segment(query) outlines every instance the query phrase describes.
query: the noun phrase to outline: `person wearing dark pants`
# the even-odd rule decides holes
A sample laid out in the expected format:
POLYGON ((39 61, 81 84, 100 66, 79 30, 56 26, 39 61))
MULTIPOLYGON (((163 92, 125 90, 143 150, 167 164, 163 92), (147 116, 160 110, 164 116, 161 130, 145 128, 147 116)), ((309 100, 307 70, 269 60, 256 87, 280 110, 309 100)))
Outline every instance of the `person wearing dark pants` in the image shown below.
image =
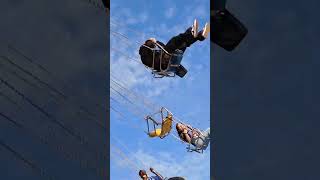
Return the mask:
POLYGON ((185 32, 171 38, 164 47, 165 50, 170 53, 174 53, 174 51, 178 49, 184 52, 185 51, 187 47, 189 47, 194 43, 197 41, 203 41, 205 38, 203 34, 203 30, 197 33, 197 34, 195 37, 194 34, 193 27, 189 27, 185 32))
POLYGON ((199 33, 198 30, 198 24, 197 20, 194 20, 193 26, 187 29, 185 32, 173 37, 165 44, 153 38, 148 39, 144 44, 140 46, 139 52, 141 59, 142 63, 148 67, 152 68, 155 70, 159 71, 162 69, 166 69, 168 65, 171 55, 179 51, 182 56, 186 49, 194 43, 198 41, 202 41, 206 39, 210 31, 210 26, 207 22, 205 26, 199 33), (161 51, 154 51, 151 49, 157 48, 167 51, 161 56, 161 51), (161 69, 160 66, 160 61, 161 63, 161 69))

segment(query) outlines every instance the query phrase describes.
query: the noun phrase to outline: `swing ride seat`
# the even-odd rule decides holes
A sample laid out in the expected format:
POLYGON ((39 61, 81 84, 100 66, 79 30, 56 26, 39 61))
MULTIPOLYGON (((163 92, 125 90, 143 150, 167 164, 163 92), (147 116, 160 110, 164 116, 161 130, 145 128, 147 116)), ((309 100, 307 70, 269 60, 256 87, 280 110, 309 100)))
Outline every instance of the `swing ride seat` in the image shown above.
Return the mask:
POLYGON ((188 152, 197 152, 202 154, 205 149, 207 148, 208 144, 205 145, 200 147, 194 146, 193 144, 189 143, 186 149, 187 149, 188 152))
POLYGON ((182 78, 187 72, 188 71, 184 68, 185 67, 181 65, 181 63, 183 56, 183 51, 179 50, 176 50, 174 54, 172 56, 171 61, 170 61, 168 66, 169 66, 168 72, 169 71, 173 72, 177 75, 182 78))
POLYGON ((152 73, 153 74, 155 78, 171 77, 175 77, 175 75, 177 75, 182 78, 183 77, 184 77, 187 72, 187 71, 181 64, 181 63, 183 56, 183 51, 179 50, 180 49, 175 50, 175 52, 171 54, 166 51, 161 45, 157 44, 160 50, 152 49, 152 51, 156 52, 160 53, 160 70, 154 70, 156 69, 152 68, 152 73), (166 67, 167 68, 162 68, 163 54, 164 54, 170 57, 168 64, 166 67))
POLYGON ((172 127, 172 123, 173 119, 172 121, 172 116, 170 116, 166 118, 165 119, 162 123, 161 133, 159 137, 162 139, 167 136, 170 132, 172 127))
POLYGON ((149 137, 159 137, 162 139, 166 137, 170 132, 172 128, 173 117, 171 113, 165 108, 161 108, 160 112, 156 113, 156 114, 160 113, 162 121, 163 122, 159 123, 150 116, 148 116, 146 117, 148 128, 148 133, 149 137), (149 121, 151 121, 153 124, 153 131, 150 131, 149 125, 149 121), (164 116, 163 111, 166 111, 167 113, 166 117, 164 118, 163 118, 164 116), (156 126, 160 125, 161 123, 161 128, 156 128, 156 126))
MULTIPOLYGON (((162 139, 167 136, 170 132, 172 128, 172 116, 170 117, 168 117, 164 119, 161 125, 161 128, 158 128, 153 131, 152 131, 147 134, 151 137, 160 137, 162 139)), ((152 121, 154 122, 153 119, 152 121)))
MULTIPOLYGON (((205 151, 208 146, 210 142, 210 138, 206 137, 208 138, 203 139, 202 137, 204 137, 204 136, 200 130, 195 128, 193 129, 197 130, 200 134, 202 136, 198 136, 197 139, 201 139, 202 140, 204 144, 203 145, 199 147, 194 145, 195 144, 189 143, 188 142, 188 146, 186 148, 188 152, 194 152, 203 153, 204 149, 205 151)), ((195 141, 197 141, 196 139, 195 141)))
POLYGON ((157 129, 148 133, 149 137, 159 137, 161 133, 162 129, 161 128, 157 128, 157 129))
POLYGON ((235 49, 245 37, 247 35, 248 31, 246 27, 235 17, 226 9, 222 10, 217 10, 213 12, 212 23, 215 28, 213 28, 213 36, 212 41, 216 44, 228 51, 231 51, 235 49))

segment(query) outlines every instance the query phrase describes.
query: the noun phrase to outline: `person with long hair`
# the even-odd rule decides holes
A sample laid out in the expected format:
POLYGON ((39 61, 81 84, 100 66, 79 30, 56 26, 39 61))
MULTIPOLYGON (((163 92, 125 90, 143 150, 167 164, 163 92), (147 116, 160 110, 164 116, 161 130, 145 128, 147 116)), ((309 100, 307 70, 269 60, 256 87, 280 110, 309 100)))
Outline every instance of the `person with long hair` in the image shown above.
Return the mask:
POLYGON ((198 149, 205 150, 209 144, 210 142, 210 128, 204 131, 201 131, 197 129, 191 127, 191 126, 180 123, 177 123, 176 125, 176 129, 179 136, 181 140, 187 143, 191 144, 198 149))

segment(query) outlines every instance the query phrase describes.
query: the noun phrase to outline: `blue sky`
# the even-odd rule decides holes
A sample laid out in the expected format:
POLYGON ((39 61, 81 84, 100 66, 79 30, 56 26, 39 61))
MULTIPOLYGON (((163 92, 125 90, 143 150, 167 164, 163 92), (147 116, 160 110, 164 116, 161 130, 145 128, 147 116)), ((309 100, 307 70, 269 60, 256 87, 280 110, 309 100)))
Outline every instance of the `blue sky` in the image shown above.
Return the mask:
MULTIPOLYGON (((196 43, 185 52, 182 64, 189 70, 184 78, 170 78, 154 79, 151 74, 143 65, 131 60, 116 51, 121 51, 129 56, 139 58, 138 53, 139 43, 143 43, 148 38, 153 37, 165 43, 173 36, 184 31, 192 24, 194 18, 198 18, 201 29, 209 18, 210 12, 208 0, 185 1, 154 1, 141 0, 133 1, 118 0, 111 1, 111 47, 118 50, 111 50, 111 73, 128 88, 158 105, 167 107, 171 112, 183 121, 203 130, 210 127, 210 40, 196 43), (130 39, 130 43, 112 33, 116 31, 126 35, 130 39)), ((190 180, 210 179, 210 146, 204 154, 186 152, 186 145, 181 143, 172 136, 168 136, 164 139, 151 139, 142 131, 147 129, 144 120, 132 111, 133 107, 111 101, 111 105, 123 114, 125 118, 121 118, 118 113, 111 111, 111 160, 111 179, 119 180, 138 179, 137 170, 152 167, 167 177, 176 176, 182 176, 190 180)), ((135 99, 135 103, 140 103, 141 99, 135 99)), ((114 93, 111 97, 118 98, 114 93)), ((176 135, 174 128, 171 133, 176 135)), ((148 114, 147 108, 144 115, 148 114)), ((143 108, 140 112, 144 112, 143 108)))

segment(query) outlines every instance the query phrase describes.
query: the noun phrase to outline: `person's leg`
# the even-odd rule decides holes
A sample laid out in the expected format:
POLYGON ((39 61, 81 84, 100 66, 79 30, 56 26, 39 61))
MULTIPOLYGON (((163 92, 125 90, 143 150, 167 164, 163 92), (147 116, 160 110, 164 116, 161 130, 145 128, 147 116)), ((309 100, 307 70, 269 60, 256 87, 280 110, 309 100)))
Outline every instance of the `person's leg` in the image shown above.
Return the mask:
POLYGON ((201 135, 193 140, 193 145, 197 147, 197 148, 201 148, 201 149, 205 150, 210 142, 210 128, 208 128, 208 129, 202 132, 201 135))
POLYGON ((191 142, 196 148, 200 148, 200 150, 203 146, 205 141, 205 137, 201 135, 198 137, 194 138, 193 137, 191 142))
POLYGON ((203 135, 205 139, 204 140, 204 147, 207 148, 208 144, 209 146, 210 140, 210 128, 207 129, 207 130, 203 132, 203 135))
POLYGON ((164 48, 170 53, 172 53, 177 49, 178 49, 184 52, 188 46, 189 47, 192 44, 199 40, 203 40, 205 39, 201 36, 201 32, 197 33, 200 34, 195 38, 192 34, 191 29, 192 31, 192 26, 185 31, 185 32, 173 37, 169 40, 164 48))
POLYGON ((208 128, 208 129, 202 132, 203 136, 207 138, 210 138, 210 128, 208 128))

